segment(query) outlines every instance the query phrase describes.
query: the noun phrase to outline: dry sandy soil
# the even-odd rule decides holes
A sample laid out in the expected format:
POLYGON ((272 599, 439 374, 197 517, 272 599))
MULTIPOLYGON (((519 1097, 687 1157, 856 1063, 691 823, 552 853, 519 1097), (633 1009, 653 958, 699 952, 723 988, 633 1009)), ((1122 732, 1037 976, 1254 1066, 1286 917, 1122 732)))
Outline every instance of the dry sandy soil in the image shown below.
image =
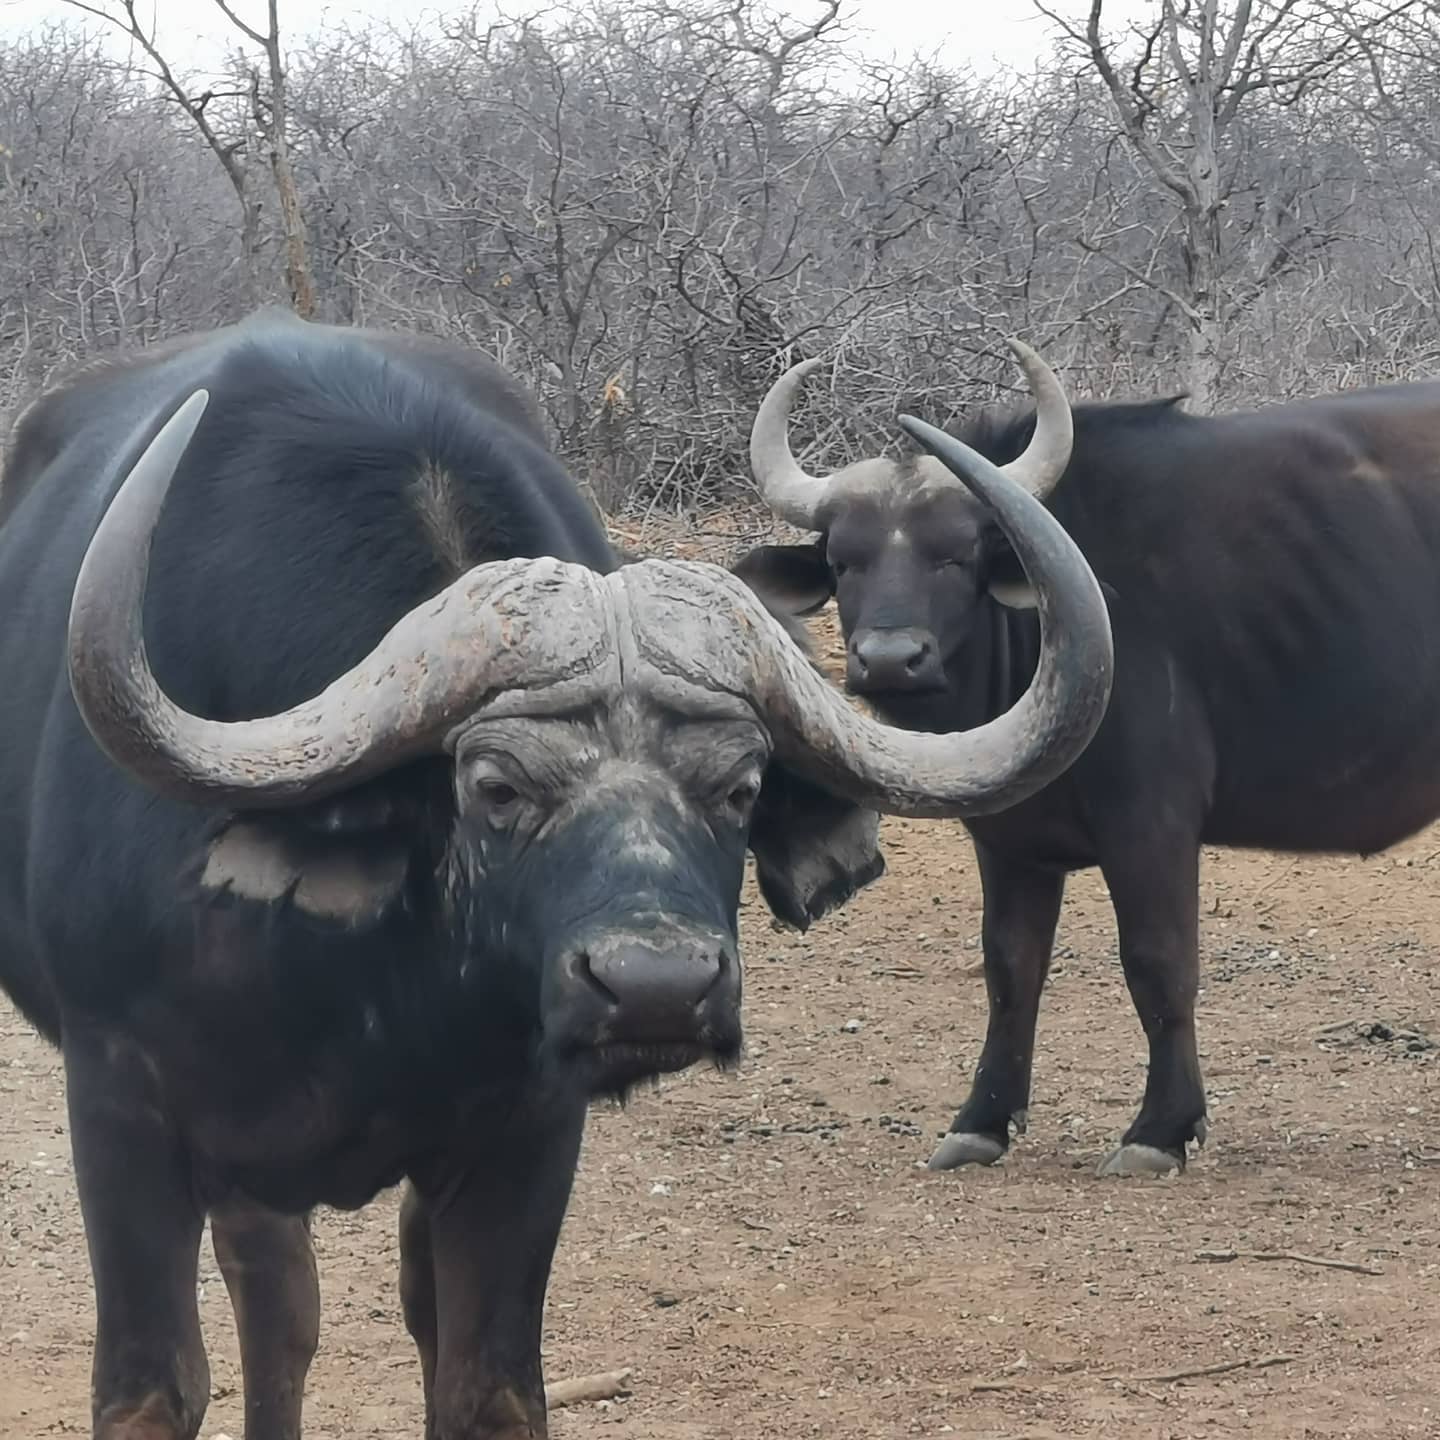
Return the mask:
MULTIPOLYGON (((1210 1143, 1180 1179, 1100 1182, 1093 1169, 1133 1114, 1143 1082, 1143 1043, 1122 982, 1105 890, 1094 873, 1072 879, 1044 1009, 1029 1132, 996 1170, 932 1175, 920 1167, 963 1093, 984 1032, 978 889, 970 848, 958 826, 887 822, 888 877, 805 939, 776 932, 748 884, 744 917, 749 1054, 739 1074, 689 1073, 593 1118, 550 1292, 545 1354, 550 1379, 632 1365, 631 1397, 554 1416, 556 1440, 746 1440, 953 1435, 983 1439, 1440 1436, 1440 899, 1440 830, 1367 862, 1210 853, 1204 866, 1201 1040, 1211 1105, 1210 1143)), ((68 1149, 60 1065, 12 1011, 0 1007, 0 1437, 86 1434, 92 1303, 68 1149)), ((395 1195, 358 1214, 317 1216, 325 1321, 306 1406, 310 1440, 383 1440, 421 1434, 420 1382, 396 1299, 395 1195)), ((202 1435, 240 1435, 238 1368, 225 1291, 206 1247, 202 1302, 215 1395, 202 1435)))

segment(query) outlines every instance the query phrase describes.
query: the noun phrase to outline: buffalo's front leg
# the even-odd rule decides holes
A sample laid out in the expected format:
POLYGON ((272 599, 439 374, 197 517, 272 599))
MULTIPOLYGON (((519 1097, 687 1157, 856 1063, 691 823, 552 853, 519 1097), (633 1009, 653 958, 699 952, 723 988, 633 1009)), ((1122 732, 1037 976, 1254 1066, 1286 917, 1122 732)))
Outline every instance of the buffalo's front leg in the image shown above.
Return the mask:
POLYGON ((1199 1063, 1195 1018, 1199 976, 1198 909, 1198 846, 1192 834, 1165 833, 1133 835, 1102 857, 1102 870, 1109 886, 1117 920, 1121 958, 1126 981, 1148 1043, 1149 1059, 1146 1088, 1139 1114, 1124 1135, 1120 1148, 1101 1165, 1102 1175, 1139 1175, 1183 1168, 1188 1141, 1206 1139, 1206 1101, 1199 1063))
POLYGON ((433 1243, 428 1213, 424 1202, 413 1186, 407 1186, 401 1205, 399 1221, 400 1269, 400 1294, 405 1324, 417 1348, 421 1365, 426 1421, 425 1440, 434 1440, 435 1412, 434 1388, 438 1349, 438 1327, 433 1243))
POLYGON ((284 1216, 246 1205, 229 1205, 211 1211, 212 1237, 216 1257, 230 1296, 239 1338, 244 1386, 245 1440, 300 1440, 303 1393, 306 1375, 318 1345, 320 1307, 317 1275, 308 1217, 284 1216))
POLYGON ((954 1118, 949 1132, 928 1163, 931 1169, 940 1170, 971 1163, 992 1164, 1007 1152, 1012 1121, 1020 1133, 1026 1125, 1039 1003, 1050 962, 1064 888, 1064 873, 1024 865, 999 855, 976 842, 984 902, 982 939, 989 1010, 987 1035, 969 1095, 954 1118))
POLYGON ((194 1192, 188 1157, 168 1124, 152 1070, 143 1055, 122 1039, 68 1026, 63 1045, 73 1157, 96 1294, 97 1323, 92 1378, 94 1440, 195 1440, 209 1399, 209 1373, 198 1319, 196 1281, 204 1211, 194 1192))
MULTIPOLYGON (((568 1200, 584 1124, 584 1101, 530 1113, 523 1128, 516 1126, 469 1151, 462 1165, 437 1186, 417 1176, 417 1195, 424 1212, 424 1235, 416 1211, 407 1216, 408 1244, 421 1251, 428 1237, 434 1282, 435 1358, 426 1422, 428 1440, 544 1440, 548 1433, 540 1350, 543 1305, 552 1259, 568 1200)), ((408 1321, 415 1291, 406 1300, 408 1321)))

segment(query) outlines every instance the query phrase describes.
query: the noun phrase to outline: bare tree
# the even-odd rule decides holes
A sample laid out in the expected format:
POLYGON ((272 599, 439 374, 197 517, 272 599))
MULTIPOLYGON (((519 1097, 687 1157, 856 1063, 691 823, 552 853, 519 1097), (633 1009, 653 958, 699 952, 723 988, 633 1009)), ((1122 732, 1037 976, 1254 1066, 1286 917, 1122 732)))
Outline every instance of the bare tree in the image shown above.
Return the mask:
POLYGON ((246 141, 243 131, 237 133, 233 126, 215 119, 215 110, 240 97, 234 92, 217 92, 212 86, 196 91, 178 76, 158 46, 154 21, 147 27, 138 14, 138 0, 113 0, 118 9, 85 0, 66 0, 73 8, 101 19, 135 42, 152 63, 154 75, 173 102, 185 113, 219 163, 239 206, 241 220, 238 236, 243 275, 247 293, 256 291, 256 260, 260 248, 261 206, 245 156, 246 141))
POLYGON ((289 155, 286 73, 279 29, 278 0, 267 0, 267 29, 263 32, 246 23, 226 0, 214 0, 219 9, 244 37, 260 47, 266 60, 267 84, 262 87, 259 70, 250 66, 244 90, 217 90, 211 86, 198 90, 178 76, 158 45, 154 20, 147 27, 138 14, 138 0, 112 0, 113 5, 82 0, 66 0, 73 8, 106 21, 135 42, 150 60, 156 79, 190 120, 220 164, 241 208, 240 245, 250 291, 258 291, 254 268, 261 245, 261 203, 247 159, 248 143, 247 126, 232 114, 227 125, 212 118, 216 102, 248 101, 248 116, 264 142, 279 205, 286 259, 286 274, 293 308, 307 318, 315 312, 315 293, 308 263, 304 217, 289 155))
MULTIPOLYGON (((1369 10, 1348 28, 1334 26, 1324 6, 1298 0, 1159 0, 1150 20, 1136 29, 1133 52, 1122 61, 1102 30, 1104 0, 1091 0, 1083 26, 1035 0, 1036 7, 1081 48, 1104 86, 1123 134, 1153 186, 1158 187, 1179 211, 1178 235, 1183 267, 1180 276, 1161 277, 1155 266, 1137 269, 1091 238, 1080 243, 1158 292, 1186 319, 1188 335, 1184 380, 1197 408, 1212 407, 1223 370, 1222 336, 1231 316, 1255 297, 1227 291, 1225 214, 1241 171, 1233 148, 1247 112, 1261 105, 1292 107, 1348 59, 1356 40, 1408 6, 1409 0, 1369 10)), ((1266 283, 1300 259, 1296 245, 1281 242, 1265 275, 1266 283)))
POLYGON ((227 0, 214 0, 218 7, 242 35, 260 48, 265 58, 268 89, 262 85, 259 69, 251 68, 249 87, 252 117, 265 145, 278 200, 284 241, 286 277, 293 309, 304 318, 312 317, 316 309, 315 289, 308 258, 305 218, 291 160, 287 130, 289 122, 287 76, 281 41, 278 0, 267 0, 267 28, 261 32, 240 18, 227 0))
POLYGON ((1420 0, 1396 13, 1382 29, 1360 23, 1347 5, 1334 6, 1334 22, 1353 37, 1366 69, 1362 82, 1346 91, 1354 109, 1371 123, 1383 143, 1409 146, 1433 164, 1440 164, 1440 53, 1440 0, 1420 0))
POLYGON ((132 42, 122 56, 65 27, 0 41, 0 410, 11 411, 60 364, 240 316, 273 292, 304 312, 444 334, 491 353, 536 389, 568 465, 612 512, 690 511, 749 494, 744 441, 757 398, 783 366, 805 354, 832 361, 796 408, 795 441, 818 467, 894 442, 899 408, 948 423, 1014 383, 997 337, 1017 331, 1042 346, 1077 395, 1168 394, 1187 384, 1206 408, 1410 376, 1440 365, 1440 67, 1435 0, 1205 0, 1150 0, 1148 23, 1116 36, 1102 4, 1072 0, 1059 48, 1026 77, 982 76, 924 61, 877 65, 848 46, 836 0, 780 15, 768 0, 588 0, 524 23, 461 15, 400 31, 374 24, 281 45, 278 2, 261 22, 259 0, 224 0, 237 39, 220 78, 202 86, 174 72, 133 0, 81 0, 132 42))

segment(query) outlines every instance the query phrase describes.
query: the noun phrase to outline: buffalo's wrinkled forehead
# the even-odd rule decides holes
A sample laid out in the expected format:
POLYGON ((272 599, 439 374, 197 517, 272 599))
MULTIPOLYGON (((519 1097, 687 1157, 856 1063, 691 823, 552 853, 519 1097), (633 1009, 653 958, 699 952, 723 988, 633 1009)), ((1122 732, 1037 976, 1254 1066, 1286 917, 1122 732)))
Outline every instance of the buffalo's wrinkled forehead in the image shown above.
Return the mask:
POLYGON ((738 896, 747 832, 770 752, 769 738, 756 721, 739 719, 700 722, 627 701, 583 716, 479 721, 467 728, 454 753, 457 802, 467 844, 477 849, 480 869, 523 867, 531 851, 543 853, 550 899, 535 928, 548 932, 612 909, 679 916, 716 926, 730 926, 738 896))
POLYGON ((763 767, 770 754, 770 739, 764 727, 740 706, 721 706, 707 714, 686 713, 649 701, 643 694, 629 691, 608 702, 580 703, 570 712, 554 715, 482 714, 464 726, 453 741, 457 790, 463 812, 467 801, 483 800, 500 786, 555 808, 563 804, 575 810, 611 807, 616 815, 638 813, 661 797, 681 803, 694 796, 708 797, 734 773, 763 767))

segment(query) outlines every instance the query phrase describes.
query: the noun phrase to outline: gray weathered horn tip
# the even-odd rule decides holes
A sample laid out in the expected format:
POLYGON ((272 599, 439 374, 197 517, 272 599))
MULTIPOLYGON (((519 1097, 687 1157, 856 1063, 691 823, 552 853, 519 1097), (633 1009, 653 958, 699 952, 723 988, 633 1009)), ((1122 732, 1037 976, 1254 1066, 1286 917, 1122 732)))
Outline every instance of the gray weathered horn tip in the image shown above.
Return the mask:
POLYGON ((1017 337, 1005 337, 1004 343, 1016 360, 1032 387, 1048 378, 1058 386, 1059 382, 1052 369, 1036 349, 1017 337))
POLYGON ((903 413, 898 416, 898 424, 908 435, 933 453, 937 444, 953 438, 946 435, 944 431, 910 414, 903 413))
POLYGON ((801 386, 825 364, 823 357, 809 357, 790 366, 777 378, 771 387, 769 394, 785 397, 787 402, 797 393, 801 386))
POLYGON ((984 456, 962 441, 938 427, 910 415, 900 415, 897 420, 903 430, 949 470, 958 476, 971 488, 969 480, 977 471, 983 474, 996 472, 997 468, 984 456))
POLYGON ((824 357, 813 356, 797 362, 785 368, 771 385, 769 394, 782 393, 788 396, 794 392, 799 385, 826 363, 824 357))
POLYGON ((184 452, 208 405, 210 394, 207 388, 198 388, 189 394, 162 427, 162 433, 175 436, 179 442, 177 451, 184 452))
POLYGON ((174 426, 176 432, 185 431, 187 441, 208 405, 210 396, 208 389, 202 387, 193 391, 172 414, 162 429, 174 426))

